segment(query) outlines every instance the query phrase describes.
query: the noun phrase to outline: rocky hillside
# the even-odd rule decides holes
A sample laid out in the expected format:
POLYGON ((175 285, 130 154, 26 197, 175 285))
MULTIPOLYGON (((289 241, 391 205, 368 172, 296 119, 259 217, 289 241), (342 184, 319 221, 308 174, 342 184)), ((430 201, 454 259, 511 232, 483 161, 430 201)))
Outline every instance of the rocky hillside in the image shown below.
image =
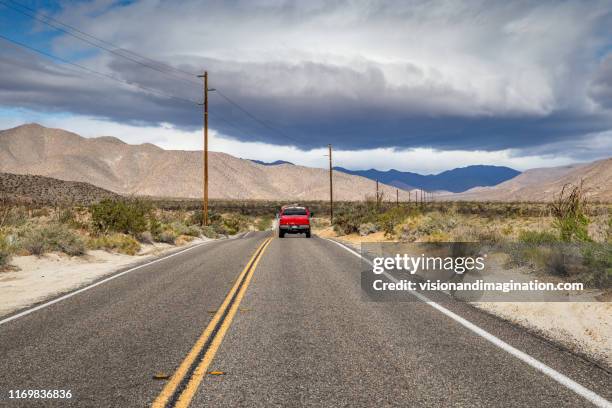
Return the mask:
MULTIPOLYGON (((202 193, 202 152, 165 150, 151 144, 129 145, 114 137, 85 138, 63 130, 46 128, 39 125, 29 124, 0 132, 0 171, 9 173, 41 175, 64 180, 86 182, 120 194, 132 194, 165 197, 200 197, 202 193)), ((209 157, 210 180, 209 193, 211 198, 238 199, 301 200, 328 200, 328 172, 322 169, 286 164, 271 166, 255 163, 250 160, 240 159, 224 153, 210 152, 209 157)), ((366 178, 334 171, 334 191, 336 200, 362 200, 366 195, 373 196, 375 192, 375 182, 366 178)), ((389 199, 395 199, 396 188, 381 184, 381 189, 389 199)), ((407 193, 401 192, 400 199, 407 199, 407 193)))
POLYGON ((68 204, 89 205, 106 198, 113 198, 119 195, 87 183, 65 181, 47 177, 31 175, 24 175, 4 173, 0 173, 0 200, 8 200, 9 202, 24 203, 29 203, 41 205, 61 205, 68 204))

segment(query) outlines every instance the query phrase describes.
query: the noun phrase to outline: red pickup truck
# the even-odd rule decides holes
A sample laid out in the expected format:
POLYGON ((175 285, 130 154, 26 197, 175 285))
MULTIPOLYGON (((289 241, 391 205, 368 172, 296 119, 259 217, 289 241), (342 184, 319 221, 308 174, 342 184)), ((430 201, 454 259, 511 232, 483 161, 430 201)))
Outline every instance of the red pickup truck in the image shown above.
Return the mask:
POLYGON ((279 214, 278 219, 279 238, 283 238, 285 234, 289 233, 290 234, 305 233, 307 239, 311 237, 310 219, 313 215, 306 206, 291 205, 289 206, 283 206, 279 214))

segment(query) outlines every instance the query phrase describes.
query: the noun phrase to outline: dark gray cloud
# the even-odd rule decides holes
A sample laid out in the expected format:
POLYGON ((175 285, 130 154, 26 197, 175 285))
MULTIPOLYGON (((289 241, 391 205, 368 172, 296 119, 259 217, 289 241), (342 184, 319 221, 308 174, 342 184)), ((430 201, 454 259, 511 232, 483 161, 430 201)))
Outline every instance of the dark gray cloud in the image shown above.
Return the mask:
POLYGON ((604 108, 612 110, 612 52, 607 57, 603 59, 594 76, 594 78, 590 86, 590 94, 594 101, 604 108))
POLYGON ((132 87, 65 65, 58 65, 43 58, 4 43, 0 63, 0 103, 7 108, 19 107, 44 112, 70 113, 94 116, 125 123, 155 123, 170 122, 182 124, 186 126, 194 126, 200 114, 194 104, 173 100, 154 93, 147 93, 136 87, 132 87))

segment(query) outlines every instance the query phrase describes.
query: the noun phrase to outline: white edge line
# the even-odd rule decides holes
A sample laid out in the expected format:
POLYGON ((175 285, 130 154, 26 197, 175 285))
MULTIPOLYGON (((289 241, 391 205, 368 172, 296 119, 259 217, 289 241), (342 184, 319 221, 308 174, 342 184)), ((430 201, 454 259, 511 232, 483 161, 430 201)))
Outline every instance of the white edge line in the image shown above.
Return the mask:
POLYGON ((68 293, 62 296, 29 309, 23 311, 0 321, 0 325, 7 323, 59 302, 112 280, 133 271, 165 260, 210 243, 218 241, 216 240, 212 240, 197 244, 174 253, 137 266, 111 276, 84 287, 68 293))
MULTIPOLYGON (((612 403, 601 396, 574 381, 568 377, 536 359, 512 346, 495 336, 460 316, 449 310, 420 293, 416 292, 408 292, 435 309, 454 320, 474 333, 488 341, 539 371, 545 374, 567 388, 586 399, 597 406, 603 408, 612 408, 612 403)), ((356 256, 371 264, 371 261, 352 249, 341 243, 331 239, 326 238, 327 240, 336 244, 356 256)), ((386 272, 382 272, 386 277, 396 283, 400 282, 396 278, 386 272)))

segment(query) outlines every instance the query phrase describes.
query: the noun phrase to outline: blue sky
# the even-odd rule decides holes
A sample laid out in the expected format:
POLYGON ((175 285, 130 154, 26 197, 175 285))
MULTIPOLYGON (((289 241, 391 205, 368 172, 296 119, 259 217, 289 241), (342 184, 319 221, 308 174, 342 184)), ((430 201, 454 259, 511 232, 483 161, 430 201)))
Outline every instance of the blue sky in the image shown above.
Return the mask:
POLYGON ((612 3, 604 1, 497 2, 351 1, 306 2, 274 1, 152 1, 116 2, 107 0, 71 2, 1 0, 0 7, 0 34, 135 85, 130 86, 89 74, 0 40, 0 128, 31 122, 61 127, 89 136, 112 134, 132 143, 152 142, 166 148, 200 149, 201 111, 194 103, 161 97, 142 88, 195 101, 202 97, 198 79, 175 70, 172 75, 163 74, 73 38, 1 4, 22 4, 37 11, 38 18, 49 16, 116 45, 194 74, 208 68, 212 85, 258 118, 258 122, 219 95, 211 94, 212 149, 264 160, 287 159, 307 165, 325 166, 321 153, 329 142, 338 150, 339 165, 351 168, 395 168, 428 173, 469 164, 499 164, 521 169, 598 159, 612 155, 612 3))

